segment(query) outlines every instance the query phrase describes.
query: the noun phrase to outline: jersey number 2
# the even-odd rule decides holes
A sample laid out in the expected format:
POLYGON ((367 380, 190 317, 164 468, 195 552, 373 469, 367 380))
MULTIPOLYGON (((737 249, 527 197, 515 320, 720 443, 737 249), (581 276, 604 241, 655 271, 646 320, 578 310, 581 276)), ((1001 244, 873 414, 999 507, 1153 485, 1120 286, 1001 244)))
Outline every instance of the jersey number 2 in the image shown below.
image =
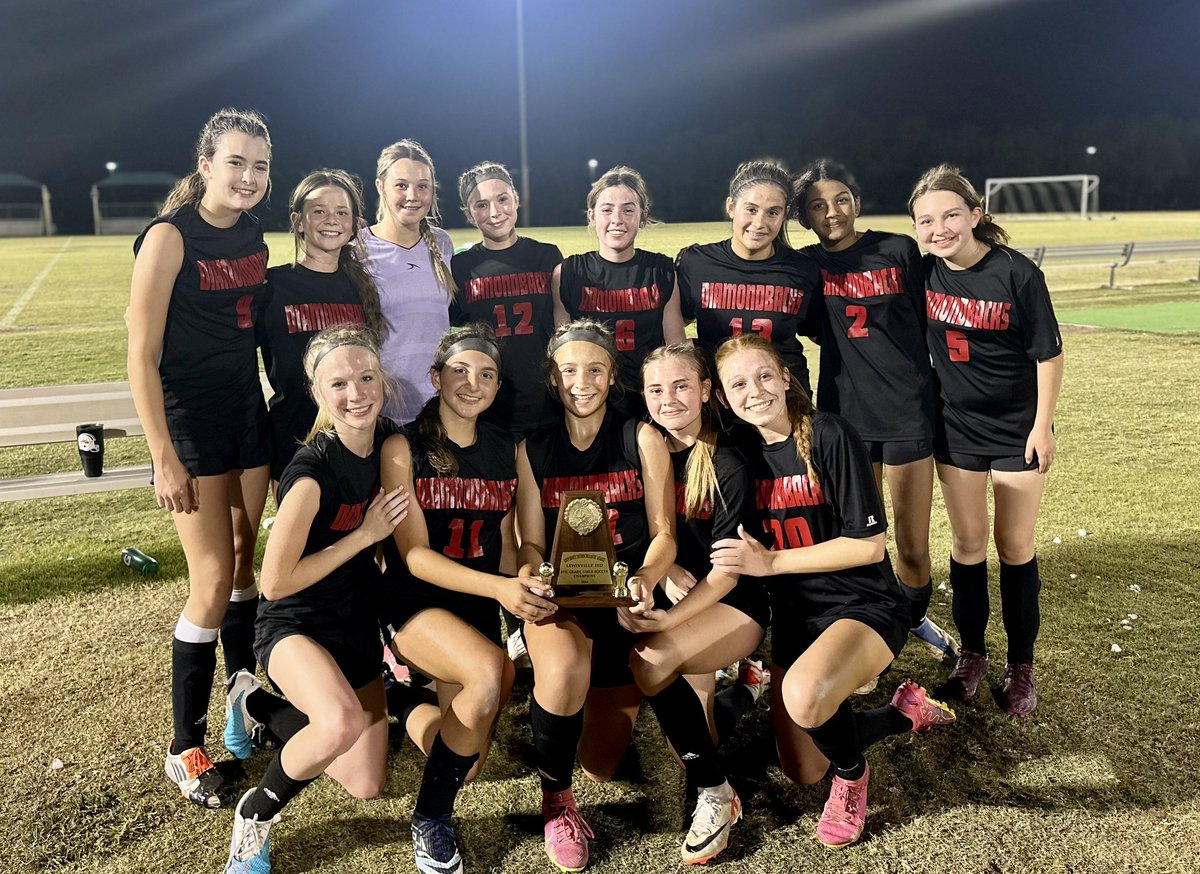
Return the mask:
POLYGON ((968 341, 965 335, 958 331, 946 330, 946 338, 949 360, 955 362, 965 362, 970 360, 970 353, 968 341))
POLYGON ((854 319, 853 323, 847 330, 847 338, 856 339, 864 338, 869 336, 869 330, 866 326, 867 314, 866 306, 850 304, 845 307, 846 317, 854 319))
POLYGON ((454 559, 473 558, 483 557, 483 550, 479 542, 479 537, 483 524, 483 520, 475 520, 470 523, 468 551, 464 552, 463 542, 466 525, 466 520, 458 517, 450 521, 449 525, 451 533, 450 541, 443 549, 444 554, 454 559))
POLYGON ((496 305, 493 310, 496 321, 496 336, 502 338, 514 334, 519 336, 533 334, 533 329, 531 324, 533 315, 533 307, 531 302, 517 302, 512 305, 512 310, 514 317, 519 317, 519 321, 515 328, 509 329, 506 312, 504 304, 496 305))

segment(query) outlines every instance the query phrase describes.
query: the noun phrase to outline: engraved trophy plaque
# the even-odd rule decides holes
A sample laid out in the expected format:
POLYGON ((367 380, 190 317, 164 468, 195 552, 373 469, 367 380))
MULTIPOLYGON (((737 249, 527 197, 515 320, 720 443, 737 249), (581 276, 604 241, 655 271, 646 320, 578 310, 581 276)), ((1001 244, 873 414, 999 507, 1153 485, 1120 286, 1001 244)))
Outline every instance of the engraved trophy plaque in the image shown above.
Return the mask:
POLYGON ((540 565, 538 571, 544 583, 554 588, 554 600, 562 607, 601 607, 632 606, 638 602, 630 596, 626 581, 629 573, 628 564, 616 560, 603 492, 576 490, 563 492, 551 553, 551 560, 540 565))

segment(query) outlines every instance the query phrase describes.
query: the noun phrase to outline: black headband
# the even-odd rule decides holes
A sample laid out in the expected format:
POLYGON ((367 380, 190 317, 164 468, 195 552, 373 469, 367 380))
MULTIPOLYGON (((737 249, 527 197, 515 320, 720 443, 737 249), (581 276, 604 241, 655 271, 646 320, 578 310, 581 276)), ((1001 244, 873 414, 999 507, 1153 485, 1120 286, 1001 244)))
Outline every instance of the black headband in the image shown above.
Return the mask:
POLYGON ((476 351, 488 356, 499 366, 501 362, 500 350, 497 344, 486 338, 477 336, 470 336, 458 340, 448 347, 444 354, 437 356, 433 365, 434 369, 440 370, 451 357, 464 351, 476 351))

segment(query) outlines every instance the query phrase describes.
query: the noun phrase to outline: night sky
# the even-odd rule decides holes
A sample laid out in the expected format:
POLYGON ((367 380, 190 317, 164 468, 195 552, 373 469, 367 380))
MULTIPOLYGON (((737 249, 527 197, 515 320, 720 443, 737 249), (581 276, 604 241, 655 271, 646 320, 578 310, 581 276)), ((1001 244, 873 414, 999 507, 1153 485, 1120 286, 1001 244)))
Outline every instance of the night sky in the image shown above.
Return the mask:
MULTIPOLYGON (((718 220, 729 176, 738 161, 763 155, 778 156, 795 169, 821 154, 845 160, 864 184, 867 211, 900 213, 911 184, 925 167, 943 160, 958 162, 980 187, 985 176, 1099 172, 1102 209, 1200 209, 1200 3, 1190 0, 1138 4, 1110 0, 614 0, 524 0, 532 222, 539 225, 580 223, 590 159, 640 168, 665 220, 718 220)), ((50 185, 59 232, 91 232, 87 193, 111 159, 123 170, 188 171, 196 133, 209 114, 224 105, 254 107, 268 116, 274 141, 273 196, 264 218, 280 222, 288 191, 310 168, 341 165, 371 180, 380 147, 407 135, 423 142, 437 164, 447 225, 460 225, 453 183, 464 167, 486 157, 519 167, 515 0, 448 2, 397 0, 221 0, 192 4, 166 0, 2 2, 0 34, 0 172, 19 172, 50 185)))

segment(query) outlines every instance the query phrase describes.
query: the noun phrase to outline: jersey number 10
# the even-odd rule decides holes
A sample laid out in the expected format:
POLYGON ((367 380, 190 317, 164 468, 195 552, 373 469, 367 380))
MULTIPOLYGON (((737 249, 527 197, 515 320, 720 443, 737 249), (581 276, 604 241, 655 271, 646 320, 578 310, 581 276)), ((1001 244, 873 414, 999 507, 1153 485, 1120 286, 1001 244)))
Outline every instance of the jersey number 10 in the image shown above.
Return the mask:
POLYGON ((813 540, 807 520, 802 517, 789 518, 782 523, 777 519, 771 518, 764 521, 764 530, 768 533, 774 535, 775 542, 771 549, 776 551, 813 545, 813 540))

